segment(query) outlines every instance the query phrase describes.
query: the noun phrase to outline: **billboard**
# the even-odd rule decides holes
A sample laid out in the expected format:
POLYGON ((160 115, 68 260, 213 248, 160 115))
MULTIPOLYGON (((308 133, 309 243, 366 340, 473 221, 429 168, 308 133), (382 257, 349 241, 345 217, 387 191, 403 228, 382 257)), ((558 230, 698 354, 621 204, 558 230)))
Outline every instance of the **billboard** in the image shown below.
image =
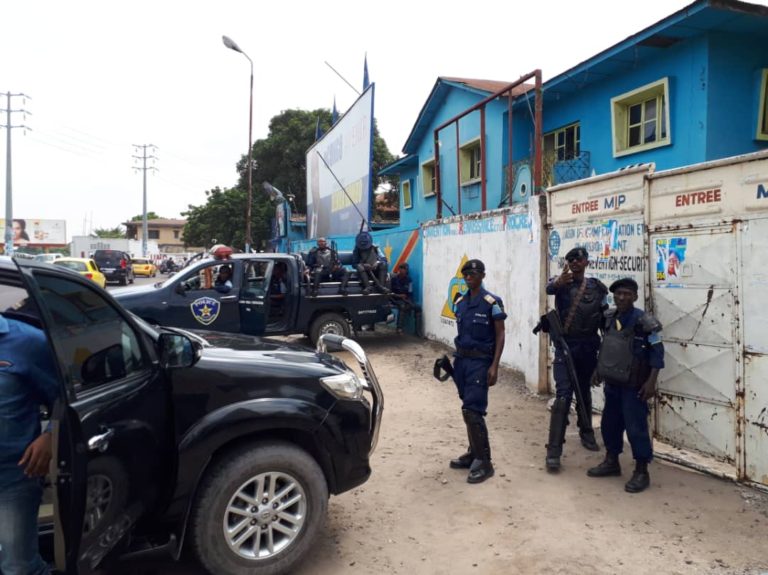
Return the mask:
POLYGON ((370 214, 370 200, 372 192, 371 163, 372 165, 374 84, 371 84, 350 108, 324 136, 308 149, 306 161, 308 238, 314 238, 328 235, 351 234, 359 231, 361 219, 358 210, 368 219, 370 214), (336 179, 340 181, 349 195, 344 193, 336 179))
MULTIPOLYGON (((14 218, 12 221, 13 239, 13 243, 15 247, 36 246, 66 246, 66 220, 31 219, 19 218, 14 218)), ((5 235, 6 223, 5 219, 0 219, 0 229, 2 229, 0 240, 0 244, 5 245, 5 235)))

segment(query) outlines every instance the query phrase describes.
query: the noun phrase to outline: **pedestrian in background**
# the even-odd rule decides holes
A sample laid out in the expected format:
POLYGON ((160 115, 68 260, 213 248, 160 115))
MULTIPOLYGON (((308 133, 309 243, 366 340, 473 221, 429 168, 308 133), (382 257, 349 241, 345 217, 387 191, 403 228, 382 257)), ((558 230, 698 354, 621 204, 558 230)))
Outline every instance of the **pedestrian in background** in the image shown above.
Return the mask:
POLYGON ((603 320, 603 312, 607 307, 607 289, 604 284, 595 278, 584 277, 589 257, 586 249, 578 247, 566 252, 566 264, 561 274, 550 280, 546 288, 546 294, 555 296, 555 306, 563 326, 564 340, 570 350, 578 380, 572 382, 562 345, 556 344, 553 365, 556 393, 556 397, 552 406, 545 464, 548 471, 559 471, 569 412, 576 385, 581 393, 576 393, 577 403, 580 397, 583 401, 583 406, 577 405, 577 422, 581 443, 587 450, 598 451, 591 419, 592 409, 591 387, 590 382, 597 363, 597 355, 600 343, 599 329, 603 320))
POLYGON ((607 313, 604 333, 599 355, 596 378, 605 382, 605 403, 601 420, 601 430, 606 449, 605 461, 587 471, 590 477, 620 476, 621 472, 619 457, 623 450, 623 437, 626 432, 636 464, 632 477, 625 485, 625 490, 632 493, 641 492, 650 485, 648 467, 653 455, 648 423, 649 408, 648 401, 655 395, 658 373, 664 366, 664 351, 661 335, 662 326, 658 320, 650 314, 633 306, 638 297, 638 285, 632 278, 624 278, 616 281, 610 286, 616 307, 607 313))
POLYGON ((457 294, 454 305, 458 334, 454 341, 456 349, 453 370, 453 376, 462 404, 462 412, 470 445, 467 452, 450 462, 450 467, 456 469, 469 469, 467 481, 471 483, 480 483, 493 476, 494 470, 492 463, 488 432, 485 420, 488 404, 488 389, 497 383, 499 363, 505 341, 504 321, 507 317, 501 299, 483 288, 482 283, 485 276, 485 267, 482 261, 473 258, 462 266, 461 272, 468 289, 464 294, 457 294))
POLYGON ((418 336, 419 330, 419 323, 421 319, 421 307, 413 301, 413 286, 412 281, 409 275, 409 266, 405 261, 399 265, 395 271, 395 275, 391 278, 392 303, 398 308, 396 329, 398 334, 402 334, 406 314, 412 312, 416 323, 416 331, 418 336))

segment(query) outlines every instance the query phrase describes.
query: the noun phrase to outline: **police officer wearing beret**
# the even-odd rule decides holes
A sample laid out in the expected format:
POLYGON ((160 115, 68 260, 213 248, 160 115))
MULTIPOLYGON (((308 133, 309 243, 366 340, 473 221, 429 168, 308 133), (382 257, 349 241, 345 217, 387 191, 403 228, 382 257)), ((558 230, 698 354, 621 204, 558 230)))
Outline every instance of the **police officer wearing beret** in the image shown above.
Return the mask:
POLYGON ((567 252, 565 257, 566 263, 562 273, 548 282, 545 293, 555 296, 555 306, 563 327, 565 342, 570 350, 578 381, 572 382, 563 348, 556 344, 553 368, 556 391, 556 397, 551 410, 551 416, 545 463, 548 471, 559 470, 571 402, 574 395, 574 386, 578 384, 580 393, 576 394, 577 402, 582 397, 584 406, 577 406, 577 422, 581 443, 587 450, 598 451, 591 420, 592 406, 590 382, 597 363, 597 355, 600 343, 599 331, 603 320, 603 311, 607 308, 606 297, 608 291, 604 284, 595 278, 585 278, 585 271, 588 264, 588 251, 581 246, 567 252))
POLYGON ((482 261, 473 258, 463 265, 461 271, 468 289, 464 294, 457 294, 454 300, 454 308, 457 324, 458 334, 454 341, 456 348, 453 375, 462 404, 462 412, 470 444, 467 452, 450 462, 450 467, 456 469, 469 469, 467 481, 471 483, 479 483, 493 476, 494 472, 485 418, 488 404, 488 388, 497 382, 499 363, 505 340, 504 321, 507 317, 501 299, 483 288, 482 283, 485 276, 485 267, 482 261))
POLYGON ((605 382, 605 402, 601 422, 601 430, 606 449, 605 461, 587 471, 589 477, 621 476, 619 455, 623 450, 623 436, 626 432, 636 464, 632 477, 625 485, 625 491, 633 493, 645 490, 650 484, 648 465, 652 458, 652 446, 648 424, 648 400, 654 397, 659 370, 664 367, 664 351, 661 339, 661 323, 650 314, 633 306, 638 297, 638 285, 632 278, 624 278, 614 282, 610 287, 616 307, 606 312, 604 334, 599 354, 596 378, 605 382))

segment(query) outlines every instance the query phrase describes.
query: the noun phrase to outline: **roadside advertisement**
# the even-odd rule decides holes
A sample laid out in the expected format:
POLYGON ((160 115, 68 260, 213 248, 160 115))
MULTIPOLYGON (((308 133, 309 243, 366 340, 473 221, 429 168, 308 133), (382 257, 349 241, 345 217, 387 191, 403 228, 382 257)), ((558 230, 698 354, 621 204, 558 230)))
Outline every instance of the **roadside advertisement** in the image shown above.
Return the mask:
POLYGON ((328 235, 351 234, 359 232, 361 221, 360 212, 368 220, 372 190, 371 167, 372 160, 374 84, 372 84, 324 136, 308 149, 306 161, 308 238, 315 238, 328 235))
MULTIPOLYGON (((11 226, 13 233, 13 243, 15 247, 56 246, 66 247, 66 220, 58 220, 14 218, 11 226)), ((0 227, 3 231, 0 241, 4 246, 5 240, 5 235, 6 223, 5 219, 0 219, 0 227)))

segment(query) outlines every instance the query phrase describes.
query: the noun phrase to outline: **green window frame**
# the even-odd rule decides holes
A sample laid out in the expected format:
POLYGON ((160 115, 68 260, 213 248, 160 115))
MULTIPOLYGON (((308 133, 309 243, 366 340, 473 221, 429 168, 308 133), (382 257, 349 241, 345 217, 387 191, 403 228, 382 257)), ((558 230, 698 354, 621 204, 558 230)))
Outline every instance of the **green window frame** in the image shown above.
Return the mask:
POLYGON ((460 183, 463 185, 475 183, 481 180, 482 170, 482 151, 480 138, 478 137, 462 145, 459 150, 460 170, 460 183))
POLYGON ((409 178, 408 180, 404 180, 401 184, 401 196, 403 199, 403 205, 404 209, 410 209, 414 206, 412 205, 411 186, 411 182, 409 178))
POLYGON ((613 147, 613 156, 617 157, 671 144, 669 101, 669 85, 668 78, 667 77, 611 99, 613 147))
POLYGON ((761 75, 759 103, 758 118, 756 135, 756 139, 761 140, 768 140, 768 69, 763 69, 761 75))
POLYGON ((436 195, 436 183, 435 160, 429 160, 421 165, 422 187, 423 197, 430 197, 436 195))

